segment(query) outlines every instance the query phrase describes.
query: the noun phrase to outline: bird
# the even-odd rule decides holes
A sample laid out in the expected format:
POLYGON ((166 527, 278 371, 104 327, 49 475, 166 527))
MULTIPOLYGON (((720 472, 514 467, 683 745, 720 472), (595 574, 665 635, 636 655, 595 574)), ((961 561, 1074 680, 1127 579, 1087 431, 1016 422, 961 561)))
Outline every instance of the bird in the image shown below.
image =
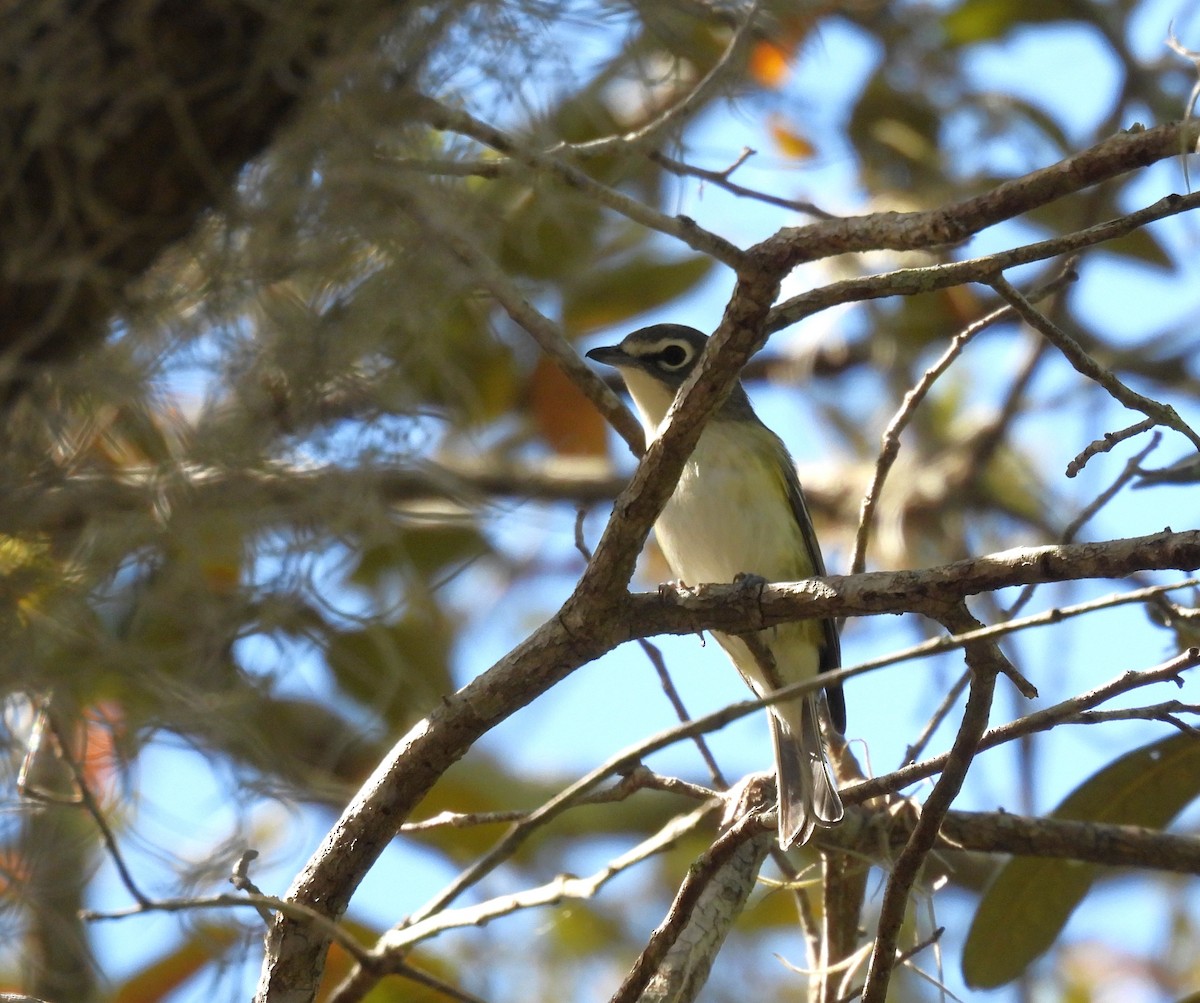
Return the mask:
MULTIPOLYGON (((684 584, 728 583, 746 579, 790 581, 827 573, 794 463, 782 440, 759 419, 740 380, 706 425, 655 525, 655 536, 673 575, 684 584)), ((769 716, 774 743, 778 797, 778 840, 784 850, 805 844, 818 826, 831 828, 842 820, 844 812, 829 762, 820 724, 821 691, 814 691, 800 698, 771 705, 769 716)), ((677 324, 657 324, 631 332, 619 344, 591 349, 587 358, 618 370, 637 410, 648 443, 657 437, 669 407, 701 357, 709 337, 694 328, 677 324)), ((749 686, 759 696, 841 666, 840 640, 835 620, 789 622, 747 634, 711 632, 749 686)), ((846 728, 845 699, 839 683, 823 688, 829 721, 840 735, 846 728)))

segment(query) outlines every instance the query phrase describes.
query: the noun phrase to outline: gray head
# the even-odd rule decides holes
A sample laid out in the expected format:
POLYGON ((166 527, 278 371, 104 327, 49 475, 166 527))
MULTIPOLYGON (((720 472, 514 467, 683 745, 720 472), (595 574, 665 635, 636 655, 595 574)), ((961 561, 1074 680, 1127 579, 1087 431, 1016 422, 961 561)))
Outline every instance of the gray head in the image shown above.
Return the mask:
MULTIPOLYGON (((597 348, 588 352, 586 357, 619 370, 639 411, 648 434, 657 429, 679 389, 697 365, 708 341, 708 336, 693 328, 675 324, 657 324, 632 332, 617 345, 597 348)), ((756 420, 745 390, 738 381, 715 417, 719 420, 756 420)))

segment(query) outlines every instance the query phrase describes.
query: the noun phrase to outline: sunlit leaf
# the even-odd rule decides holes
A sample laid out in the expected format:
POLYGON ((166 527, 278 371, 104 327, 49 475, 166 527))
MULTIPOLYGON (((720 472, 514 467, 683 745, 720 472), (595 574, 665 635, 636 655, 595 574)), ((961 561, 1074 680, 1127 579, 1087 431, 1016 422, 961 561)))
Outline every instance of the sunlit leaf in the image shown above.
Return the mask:
POLYGON ((1137 229, 1117 238, 1105 242, 1101 247, 1103 251, 1147 265, 1151 266, 1162 273, 1169 274, 1174 272, 1175 264, 1161 243, 1149 229, 1137 229))
POLYGON ((914 207, 935 202, 944 181, 940 147, 944 116, 924 92, 896 89, 888 72, 882 68, 869 79, 853 109, 849 124, 849 137, 857 148, 865 176, 881 191, 900 194, 914 207))
POLYGON ((781 87, 786 81, 790 73, 790 54, 774 42, 769 40, 760 40, 752 46, 748 63, 748 70, 752 78, 764 87, 775 89, 781 87))
POLYGON ((1044 3, 1031 4, 1022 0, 968 0, 942 16, 942 26, 947 42, 952 45, 964 45, 994 39, 1002 36, 1020 25, 1078 18, 1080 13, 1077 7, 1063 0, 1050 0, 1044 3))
MULTIPOLYGON (((1099 865, 1060 859, 1015 857, 997 875, 984 896, 974 918, 963 953, 963 973, 968 986, 993 989, 1017 978, 1033 960, 1049 949, 1102 870, 1099 865)), ((1200 744, 1193 735, 1176 735, 1126 754, 1083 782, 1052 812, 1050 817, 1161 829, 1200 794, 1200 744)))
POLYGON ((620 941, 622 929, 620 924, 606 915, 592 903, 584 901, 574 901, 554 910, 550 929, 559 949, 581 958, 587 958, 593 956, 603 949, 620 941))

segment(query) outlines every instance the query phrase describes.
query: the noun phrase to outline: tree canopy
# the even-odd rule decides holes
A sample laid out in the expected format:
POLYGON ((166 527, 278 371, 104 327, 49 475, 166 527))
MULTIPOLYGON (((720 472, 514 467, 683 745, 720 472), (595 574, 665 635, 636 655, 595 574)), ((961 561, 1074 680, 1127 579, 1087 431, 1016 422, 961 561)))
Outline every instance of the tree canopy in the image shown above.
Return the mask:
POLYGON ((0 516, 5 788, 2 989, 49 1001, 529 1000, 930 999, 944 986, 1090 999, 1117 982, 1164 1001, 1198 990, 1200 841, 1191 834, 1200 758, 1192 680, 1200 541, 1189 496, 1200 476, 1195 167, 1198 22, 1165 4, 654 2, 319 3, 36 0, 13 9, 0 33, 4 130, 0 292, 4 469, 0 516), (799 583, 670 585, 650 529, 705 424, 739 377, 795 455, 832 575, 799 583), (770 764, 763 713, 701 634, 830 615, 842 619, 849 726, 836 766, 848 820, 787 855, 773 847, 771 778, 740 781, 770 764), (660 320, 713 333, 704 361, 653 444, 585 349, 660 320), (1120 929, 1128 915, 1159 917, 1141 940, 1120 929))

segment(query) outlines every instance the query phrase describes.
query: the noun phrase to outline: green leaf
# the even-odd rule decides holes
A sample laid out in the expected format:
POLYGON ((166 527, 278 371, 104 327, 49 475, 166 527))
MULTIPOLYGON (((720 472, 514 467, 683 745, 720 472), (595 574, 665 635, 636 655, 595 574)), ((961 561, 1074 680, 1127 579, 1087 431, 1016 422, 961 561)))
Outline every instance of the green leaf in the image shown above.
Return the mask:
MULTIPOLYGON (((975 988, 994 988, 1012 981, 1053 944, 1073 912, 1102 871, 1101 865, 1060 859, 1017 857, 1004 866, 986 891, 972 923, 963 954, 963 972, 966 983, 975 988)), ((1049 817, 1162 829, 1200 793, 1200 742, 1193 736, 1180 734, 1131 752, 1100 770, 1073 791, 1049 817)))
POLYGON ((410 613, 391 625, 370 621, 364 627, 333 634, 326 650, 327 663, 342 691, 395 727, 404 727, 420 717, 440 698, 454 689, 449 670, 449 655, 452 638, 448 623, 434 607, 427 607, 410 613))
POLYGON ((576 335, 617 324, 668 303, 694 288, 712 269, 714 261, 706 255, 696 255, 668 262, 648 255, 636 255, 611 268, 589 270, 572 284, 564 299, 563 310, 563 326, 569 333, 576 335))
POLYGON ((1163 273, 1170 274, 1174 272, 1175 264, 1160 242, 1148 230, 1140 229, 1107 241, 1100 245, 1099 250, 1118 255, 1155 268, 1163 273))
POLYGON ((1061 0, 1044 0, 1036 5, 1023 0, 969 0, 942 16, 942 27, 949 45, 965 45, 1000 38, 1021 25, 1079 18, 1079 11, 1061 0))

